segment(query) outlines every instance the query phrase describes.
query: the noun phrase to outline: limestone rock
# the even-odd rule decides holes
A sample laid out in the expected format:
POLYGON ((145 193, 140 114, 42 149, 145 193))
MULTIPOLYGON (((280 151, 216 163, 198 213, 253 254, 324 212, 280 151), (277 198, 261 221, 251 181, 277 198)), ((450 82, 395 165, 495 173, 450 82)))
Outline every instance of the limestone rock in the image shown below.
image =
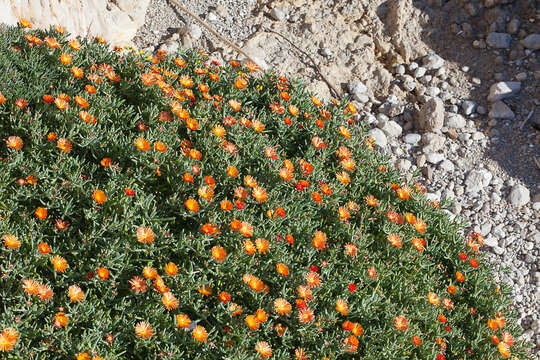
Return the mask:
POLYGON ((422 107, 416 119, 416 124, 418 128, 429 131, 438 130, 442 128, 444 124, 444 105, 443 101, 439 98, 435 97, 436 98, 430 98, 422 107))
POLYGON ((113 3, 106 0, 23 0, 15 1, 11 0, 7 2, 3 0, 0 4, 0 23, 5 23, 11 25, 16 25, 19 19, 24 18, 31 22, 35 28, 47 29, 52 25, 62 25, 73 37, 80 36, 102 36, 108 43, 116 45, 131 45, 131 41, 139 28, 144 24, 146 11, 151 0, 117 0, 113 3))
POLYGON ((489 92, 488 99, 489 102, 493 102, 501 100, 510 97, 514 95, 521 90, 521 82, 512 82, 508 81, 506 82, 499 82, 492 85, 489 92))

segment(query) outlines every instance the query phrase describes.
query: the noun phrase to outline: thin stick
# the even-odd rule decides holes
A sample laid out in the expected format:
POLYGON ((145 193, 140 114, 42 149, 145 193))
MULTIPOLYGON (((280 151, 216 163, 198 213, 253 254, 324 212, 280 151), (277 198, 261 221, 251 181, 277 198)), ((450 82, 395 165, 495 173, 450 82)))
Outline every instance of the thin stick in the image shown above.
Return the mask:
POLYGON ((240 48, 236 45, 223 37, 216 31, 208 25, 194 13, 187 9, 183 6, 176 0, 170 0, 171 2, 194 19, 200 24, 214 35, 220 40, 235 50, 240 54, 246 57, 250 61, 258 65, 256 61, 240 48))
POLYGON ((522 123, 519 129, 521 130, 527 122, 532 116, 534 113, 536 108, 534 108, 534 109, 530 111, 530 112, 523 122, 522 123))
POLYGON ((341 99, 341 97, 340 93, 328 80, 323 74, 312 57, 306 52, 293 43, 293 42, 283 35, 275 31, 270 29, 264 28, 265 31, 271 32, 281 37, 286 40, 289 44, 300 52, 308 58, 312 62, 312 66, 334 94, 334 95, 337 99, 341 99))

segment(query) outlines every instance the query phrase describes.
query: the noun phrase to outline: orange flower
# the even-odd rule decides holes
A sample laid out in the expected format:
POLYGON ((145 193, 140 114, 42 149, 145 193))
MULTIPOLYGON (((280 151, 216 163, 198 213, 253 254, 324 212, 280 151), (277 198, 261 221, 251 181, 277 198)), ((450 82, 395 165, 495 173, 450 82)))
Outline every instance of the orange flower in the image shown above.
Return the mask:
POLYGON ((251 241, 249 240, 247 240, 243 242, 244 250, 247 254, 251 255, 255 254, 256 250, 255 244, 251 241))
POLYGON ((343 171, 336 174, 336 178, 345 186, 349 184, 351 180, 350 181, 350 177, 348 173, 344 171, 343 171))
POLYGON ((154 335, 154 331, 151 325, 146 322, 142 322, 137 323, 135 327, 135 331, 136 335, 140 337, 140 338, 147 339, 153 336, 154 335))
POLYGON ((409 213, 405 213, 404 215, 406 220, 407 220, 408 223, 414 225, 416 221, 416 217, 413 214, 409 213))
POLYGON ((409 328, 408 320, 405 316, 401 315, 394 319, 394 324, 397 330, 405 330, 409 328))
POLYGON ((415 229, 419 232, 421 233, 425 233, 427 226, 425 222, 421 219, 416 219, 416 221, 414 224, 415 229))
POLYGON ((22 110, 26 108, 28 105, 28 104, 27 100, 20 98, 18 98, 15 102, 15 106, 20 109, 22 110))
POLYGON ((143 138, 137 138, 135 141, 135 145, 138 150, 143 151, 148 151, 150 148, 150 142, 147 140, 143 138))
POLYGON ((377 278, 378 275, 377 274, 376 269, 372 266, 370 266, 367 270, 368 276, 373 279, 377 278))
POLYGON ((178 274, 178 267, 175 263, 171 262, 170 262, 166 264, 164 268, 165 272, 169 275, 174 276, 178 274))
POLYGON ((250 330, 255 330, 259 329, 260 325, 260 323, 255 315, 248 315, 245 319, 245 323, 246 323, 250 330))
POLYGON ((83 78, 84 74, 84 70, 78 67, 72 67, 71 70, 75 78, 79 79, 83 78))
POLYGON ((497 345, 498 352, 499 350, 500 355, 506 358, 510 357, 511 353, 509 348, 510 348, 506 343, 502 342, 501 342, 497 345))
POLYGON ((236 112, 239 112, 241 109, 242 108, 241 103, 236 100, 232 99, 228 101, 228 103, 231 108, 236 112))
POLYGON ((341 221, 349 219, 351 215, 347 208, 340 206, 338 209, 338 213, 341 221))
POLYGON ((62 64, 67 65, 71 65, 72 61, 72 55, 64 53, 62 53, 60 57, 60 60, 62 64))
POLYGON ((236 178, 238 176, 238 172, 239 173, 237 168, 231 165, 230 164, 227 168, 227 175, 230 177, 236 178))
POLYGON ((191 324, 191 320, 187 315, 183 314, 177 314, 176 317, 177 326, 181 328, 189 328, 191 324))
POLYGON ((262 323, 266 322, 268 320, 268 316, 266 312, 262 309, 259 308, 256 312, 256 317, 259 322, 262 323))
POLYGON ((419 252, 423 252, 424 249, 426 244, 425 240, 421 238, 413 238, 412 241, 413 245, 419 252))
POLYGON ((137 239, 139 242, 144 243, 146 244, 151 243, 154 241, 155 235, 152 229, 148 227, 140 226, 139 226, 136 233, 137 239))
POLYGON ((415 335, 416 336, 413 336, 412 340, 413 344, 417 346, 421 346, 422 345, 422 341, 421 341, 420 337, 415 335))
POLYGON ((299 321, 302 323, 308 323, 314 320, 314 314, 312 310, 308 308, 305 308, 300 311, 298 315, 299 321))
POLYGON ((279 274, 285 277, 289 275, 289 270, 288 266, 282 263, 280 263, 276 265, 276 269, 279 274))
POLYGON ((349 311, 348 305, 347 302, 341 299, 338 299, 336 302, 336 310, 342 314, 343 315, 348 315, 349 311))
POLYGON ((394 246, 398 248, 401 248, 402 246, 402 242, 400 238, 397 234, 389 234, 387 237, 388 242, 394 246))
POLYGON ((93 194, 93 199, 99 204, 103 204, 107 199, 106 194, 101 190, 95 190, 93 194))
POLYGON ((20 247, 21 243, 19 239, 15 236, 10 234, 7 234, 3 236, 3 241, 5 246, 9 249, 17 249, 20 247))
POLYGON ((46 301, 51 299, 53 295, 53 291, 52 290, 49 286, 44 284, 40 284, 38 287, 38 296, 42 301, 46 301))
POLYGON ((411 194, 410 195, 411 190, 410 187, 406 186, 401 187, 396 190, 398 197, 403 200, 407 200, 410 198, 411 194))
POLYGON ((276 312, 281 315, 288 315, 292 312, 292 307, 290 303, 286 300, 282 298, 279 298, 274 301, 274 307, 276 312))
POLYGON ((318 107, 322 106, 322 102, 316 97, 315 96, 311 96, 311 99, 313 103, 316 107, 318 107))
POLYGON ((188 209, 190 211, 195 212, 195 213, 199 211, 200 207, 198 203, 195 199, 190 198, 186 200, 184 204, 187 210, 188 209))
POLYGON ((312 241, 314 247, 320 250, 322 250, 326 247, 327 241, 327 239, 326 234, 320 231, 317 231, 314 236, 314 237, 312 241))
POLYGON ((456 277, 457 281, 462 282, 466 281, 465 280, 465 277, 461 272, 457 271, 456 273, 456 277))
POLYGON ((57 147, 63 152, 67 153, 71 151, 72 147, 71 143, 68 139, 64 138, 60 138, 57 142, 57 147))
POLYGON ((69 321, 69 319, 65 314, 64 312, 58 312, 55 316, 55 318, 53 324, 55 327, 60 328, 68 325, 69 321))
POLYGON ((313 271, 309 272, 308 272, 306 276, 306 281, 310 287, 317 287, 321 284, 320 275, 317 273, 313 271))
POLYGON ((252 194, 252 196, 256 199, 258 203, 263 203, 268 199, 268 195, 267 191, 263 188, 259 186, 255 186, 253 189, 252 194))
POLYGON ((271 357, 272 353, 272 350, 270 346, 267 342, 263 341, 258 341, 255 347, 255 349, 259 354, 262 359, 271 357))
POLYGON ((222 291, 218 296, 220 300, 221 301, 225 303, 229 302, 231 300, 231 296, 228 292, 222 291))
POLYGON ((20 150, 23 146, 23 142, 21 138, 17 136, 10 136, 6 139, 6 143, 8 147, 13 149, 16 150, 20 150))
POLYGON ((245 237, 252 237, 253 235, 253 226, 250 224, 246 222, 241 222, 241 225, 239 229, 240 233, 245 237))
POLYGON ((167 310, 172 310, 177 308, 179 304, 179 302, 175 296, 170 292, 165 292, 162 297, 162 302, 167 310))
POLYGON ((224 260, 225 259, 227 254, 224 248, 220 246, 216 246, 212 247, 211 251, 213 258, 220 262, 224 260))
POLYGON ((107 157, 105 158, 103 158, 100 162, 100 164, 104 167, 110 167, 112 163, 112 159, 107 157))
POLYGON ((438 306, 440 305, 440 300, 437 294, 436 294, 432 292, 428 292, 428 295, 427 295, 429 303, 433 305, 438 306))
POLYGON ((201 326, 197 326, 193 329, 192 334, 193 338, 198 341, 201 342, 206 342, 207 338, 208 338, 208 334, 205 328, 201 326))
POLYGON ((298 107, 292 104, 291 103, 288 107, 288 110, 291 115, 296 116, 299 114, 299 110, 298 107))
POLYGON ((47 216, 48 213, 46 209, 42 207, 38 207, 35 211, 34 213, 39 220, 44 220, 47 216))
POLYGON ((348 157, 346 158, 345 158, 340 161, 340 165, 346 170, 351 172, 355 170, 356 166, 354 159, 348 157))
POLYGON ((51 250, 50 246, 46 243, 40 243, 39 245, 38 243, 38 248, 41 253, 45 255, 51 252, 51 250))
POLYGON ((132 291, 136 293, 142 293, 146 291, 147 289, 147 285, 146 281, 142 278, 138 276, 134 276, 129 282, 132 291))
POLYGON ((316 136, 315 135, 312 139, 312 145, 317 149, 324 149, 326 148, 326 144, 324 142, 320 137, 316 136))
POLYGON ((248 85, 248 81, 242 76, 238 76, 235 81, 235 86, 236 88, 241 90, 246 88, 248 85))
POLYGON ((339 129, 340 136, 341 135, 345 137, 345 138, 350 139, 351 136, 350 133, 349 129, 344 126, 340 126, 339 129))
MULTIPOLYGON (((143 269, 143 276, 148 279, 153 279, 158 276, 157 270, 149 266, 145 266, 143 269)), ((153 236, 152 239, 153 241, 153 236)))
POLYGON ((261 254, 266 254, 269 250, 270 244, 268 240, 263 238, 257 238, 255 243, 258 251, 261 254))
POLYGON ((76 285, 71 285, 68 289, 68 295, 71 301, 74 302, 79 302, 83 300, 85 296, 85 295, 81 288, 76 285))
POLYGON ((259 120, 255 120, 252 122, 252 126, 254 130, 258 133, 262 133, 265 129, 265 128, 264 124, 260 121, 259 120))
POLYGON ((4 95, 0 92, 0 104, 4 104, 7 100, 4 95))
POLYGON ((108 279, 110 274, 108 269, 104 268, 105 267, 101 267, 97 269, 97 271, 98 277, 102 280, 106 280, 108 279))
POLYGON ((39 284, 35 281, 31 279, 24 279, 22 282, 22 287, 25 292, 31 295, 37 295, 39 290, 39 284))
POLYGON ((447 289, 450 294, 455 294, 456 292, 456 287, 452 285, 449 285, 447 289))

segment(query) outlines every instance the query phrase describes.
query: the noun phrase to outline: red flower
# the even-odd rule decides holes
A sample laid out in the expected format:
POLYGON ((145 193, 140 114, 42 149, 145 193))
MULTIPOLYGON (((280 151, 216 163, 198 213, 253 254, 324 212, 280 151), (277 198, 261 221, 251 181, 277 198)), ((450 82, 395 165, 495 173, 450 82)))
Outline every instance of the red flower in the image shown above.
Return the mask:
POLYGON ((134 190, 130 189, 131 188, 127 188, 124 190, 126 195, 129 196, 134 196, 135 194, 134 190))
POLYGON ((357 288, 355 284, 351 283, 348 286, 349 291, 352 292, 356 291, 357 288))
POLYGON ((470 263, 470 264, 473 268, 477 268, 479 265, 478 261, 474 258, 472 259, 471 259, 469 263, 470 263))
POLYGON ((460 253, 459 256, 460 259, 464 261, 468 259, 468 256, 464 253, 460 253))
POLYGON ((319 270, 319 268, 313 265, 311 265, 310 268, 310 270, 314 272, 318 272, 319 270))
POLYGON ((437 354, 437 360, 445 360, 445 356, 442 354, 437 354))

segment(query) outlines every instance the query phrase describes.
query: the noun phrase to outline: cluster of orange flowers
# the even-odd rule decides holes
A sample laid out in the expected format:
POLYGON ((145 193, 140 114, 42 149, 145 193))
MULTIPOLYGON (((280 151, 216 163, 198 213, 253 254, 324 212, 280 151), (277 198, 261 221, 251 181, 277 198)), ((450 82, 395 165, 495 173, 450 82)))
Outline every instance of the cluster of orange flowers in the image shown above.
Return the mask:
MULTIPOLYGON (((356 216, 361 217, 362 207, 366 207, 373 216, 379 215, 393 226, 415 233, 410 240, 417 256, 425 256, 427 223, 410 212, 399 213, 391 208, 382 211, 381 200, 368 193, 360 203, 349 201, 333 204, 335 196, 354 186, 355 172, 362 159, 355 158, 351 149, 341 144, 335 151, 336 169, 330 176, 338 180, 332 186, 329 180, 314 182, 312 176, 317 166, 304 159, 293 160, 284 158, 279 146, 264 147, 264 155, 272 164, 271 169, 285 185, 299 192, 306 190, 308 201, 316 208, 332 203, 340 223, 349 226, 356 216)), ((204 76, 210 82, 197 84, 190 75, 180 75, 152 66, 151 71, 141 74, 140 81, 146 86, 156 86, 161 90, 171 111, 159 112, 158 122, 172 122, 174 114, 193 135, 205 128, 208 120, 193 118, 185 103, 195 104, 197 88, 205 101, 216 110, 226 110, 235 114, 222 117, 222 124, 211 125, 212 137, 227 154, 238 157, 239 146, 227 139, 233 125, 239 124, 257 136, 264 136, 265 124, 252 116, 239 116, 239 112, 248 107, 235 98, 227 99, 217 94, 211 94, 208 83, 221 81, 218 67, 195 68, 193 73, 204 76), (167 82, 167 78, 177 81, 181 87, 177 88, 167 82)), ((317 331, 322 332, 322 318, 313 309, 323 312, 314 305, 314 293, 324 280, 316 267, 311 266, 293 290, 297 296, 295 301, 273 296, 267 311, 261 307, 242 318, 249 331, 256 331, 273 316, 280 320, 272 328, 280 337, 287 331, 294 305, 298 308, 295 316, 301 324, 316 324, 317 331)), ((251 206, 259 208, 271 221, 282 221, 290 216, 283 204, 268 206, 278 194, 251 174, 243 174, 232 164, 224 162, 223 170, 234 187, 232 194, 219 202, 219 208, 225 213, 251 206)), ((128 283, 135 296, 145 293, 151 285, 167 311, 174 315, 176 326, 200 343, 208 342, 209 331, 184 313, 173 314, 180 308, 180 301, 165 280, 154 267, 144 265, 141 276, 132 276, 128 283)), ((73 53, 61 53, 59 60, 62 65, 69 66, 73 82, 86 79, 96 84, 106 81, 119 82, 121 78, 110 64, 95 64, 87 70, 71 65, 82 45, 74 39, 68 43, 73 53)), ((243 256, 267 255, 274 249, 274 243, 256 233, 260 230, 240 216, 224 223, 230 230, 241 234, 243 256)), ((204 214, 204 207, 221 195, 213 175, 204 172, 195 194, 186 196, 183 205, 189 215, 204 214)), ((312 119, 312 114, 301 114, 298 106, 291 102, 287 79, 280 77, 277 83, 280 100, 269 104, 271 112, 282 116, 284 124, 291 127, 299 118, 312 119)), ((229 230, 207 221, 199 230, 213 238, 210 254, 212 264, 227 263, 231 255, 217 235, 229 230)), ((450 297, 458 292, 456 286, 448 285, 448 297, 430 291, 426 294, 428 303, 440 310, 438 320, 448 331, 452 331, 447 311, 454 309, 454 302, 450 297)), ((185 138, 179 152, 192 163, 191 170, 183 173, 182 178, 187 184, 196 183, 196 177, 202 173, 201 162, 205 155, 185 138)), ((346 336, 338 341, 347 352, 357 352, 365 330, 360 322, 338 320, 346 336)), ((91 99, 98 89, 89 83, 85 87, 86 93, 74 96, 80 120, 95 125, 99 120, 92 113, 91 99)), ((226 306, 233 317, 243 315, 242 305, 234 302, 234 295, 226 291, 215 292, 210 285, 200 285, 197 290, 202 296, 217 299, 226 306)), ((139 155, 148 152, 160 156, 171 151, 172 145, 138 136, 132 143, 139 155)), ((21 289, 45 302, 54 296, 51 288, 32 279, 23 279, 21 289)), ((309 235, 313 251, 321 254, 333 247, 333 238, 319 228, 309 235)), ((242 278, 244 288, 257 294, 271 294, 269 285, 255 274, 245 273, 242 278)), ((311 97, 317 129, 328 128, 333 116, 316 97, 311 97)), ((412 188, 406 185, 391 184, 392 196, 402 203, 425 191, 419 184, 412 188)), ((337 296, 331 305, 339 317, 353 319, 354 305, 343 296, 337 296)), ((61 112, 69 109, 72 98, 66 94, 53 95, 45 94, 42 101, 61 112)), ((509 357, 514 340, 509 332, 491 336, 502 356, 509 357)), ((152 226, 140 225, 134 235, 140 244, 151 246, 157 239, 152 226)), ((0 351, 10 351, 14 346, 19 333, 9 327, 0 334, 0 351)), ((47 46, 51 49, 62 49, 56 38, 25 35, 29 46, 47 46)), ((157 334, 149 321, 138 321, 134 326, 134 332, 140 339, 150 339, 157 334)), ((70 140, 49 132, 46 139, 56 142, 56 147, 65 155, 73 149, 70 140)), ((386 235, 388 249, 402 248, 408 244, 399 230, 386 235)), ((332 143, 321 135, 310 135, 312 150, 322 154, 332 143)), ((87 295, 76 283, 67 288, 67 296, 72 303, 84 302, 87 295)), ((393 328, 404 332, 413 327, 415 321, 397 313, 393 320, 393 328)), ((51 254, 50 261, 56 272, 65 273, 70 266, 63 256, 51 254)), ((279 262, 274 267, 281 280, 294 275, 294 264, 279 262)), ((262 359, 272 357, 272 345, 267 341, 256 341, 255 350, 262 359)), ((111 201, 103 190, 95 189, 91 195, 97 209, 111 201)), ((233 82, 235 89, 244 92, 250 85, 250 77, 240 72, 233 82)), ((61 329, 69 324, 69 317, 62 308, 54 315, 53 326, 61 329)), ((4 245, 11 250, 19 249, 22 243, 15 235, 7 234, 2 237, 4 245)), ((466 240, 466 246, 475 254, 483 243, 480 235, 474 234, 466 240)), ((25 145, 19 136, 10 136, 5 140, 8 148, 19 152, 25 145)), ((505 320, 500 313, 488 321, 488 327, 495 331, 504 328, 505 320)), ((173 277, 179 274, 179 266, 170 260, 163 267, 164 274, 173 277)), ((358 256, 358 246, 349 241, 344 246, 345 254, 354 259, 358 256)), ((345 124, 336 127, 340 139, 351 139, 351 130, 345 124)), ((50 216, 47 209, 39 206, 33 213, 40 222, 50 216)), ((441 350, 436 359, 442 360, 447 346, 444 339, 438 337, 435 342, 441 350)), ((100 267, 95 271, 102 281, 108 280, 111 275, 108 268, 100 267)), ((458 257, 463 261, 468 260, 471 267, 478 268, 478 261, 463 252, 458 257)), ((99 360, 103 358, 81 351, 76 360, 99 360)), ((369 279, 378 279, 377 269, 371 265, 366 268, 369 279)), ((28 108, 28 100, 19 98, 13 102, 21 110, 28 108)), ((51 247, 44 242, 37 246, 44 256, 52 252, 51 247)), ((296 360, 310 359, 301 347, 295 350, 296 360)), ((112 158, 105 157, 99 162, 103 168, 114 167, 112 158)), ((64 231, 70 224, 58 218, 55 227, 64 231)), ((358 112, 353 104, 348 104, 343 113, 353 115, 358 112)), ((411 337, 414 346, 422 346, 423 341, 419 334, 411 337)), ((458 284, 466 281, 465 274, 457 270, 455 277, 458 284)), ((296 239, 288 232, 285 236, 286 244, 293 245, 296 239)), ((176 58, 173 62, 182 69, 186 66, 184 59, 176 58)), ((253 72, 258 71, 257 65, 247 63, 247 68, 253 72)), ((24 180, 34 184, 38 180, 30 175, 24 180)), ((124 194, 131 197, 136 193, 127 187, 124 194)), ((144 123, 138 123, 141 132, 148 128, 144 123)), ((0 105, 8 100, 0 93, 0 105)), ((372 150, 372 138, 364 144, 372 150)), ((349 291, 356 291, 356 285, 349 284, 349 291)), ((159 64, 160 53, 151 63, 159 64)), ((154 172, 161 177, 158 164, 154 172)), ((231 66, 238 67, 238 62, 231 62, 231 66)), ((382 172, 386 170, 382 165, 378 170, 382 172)))

